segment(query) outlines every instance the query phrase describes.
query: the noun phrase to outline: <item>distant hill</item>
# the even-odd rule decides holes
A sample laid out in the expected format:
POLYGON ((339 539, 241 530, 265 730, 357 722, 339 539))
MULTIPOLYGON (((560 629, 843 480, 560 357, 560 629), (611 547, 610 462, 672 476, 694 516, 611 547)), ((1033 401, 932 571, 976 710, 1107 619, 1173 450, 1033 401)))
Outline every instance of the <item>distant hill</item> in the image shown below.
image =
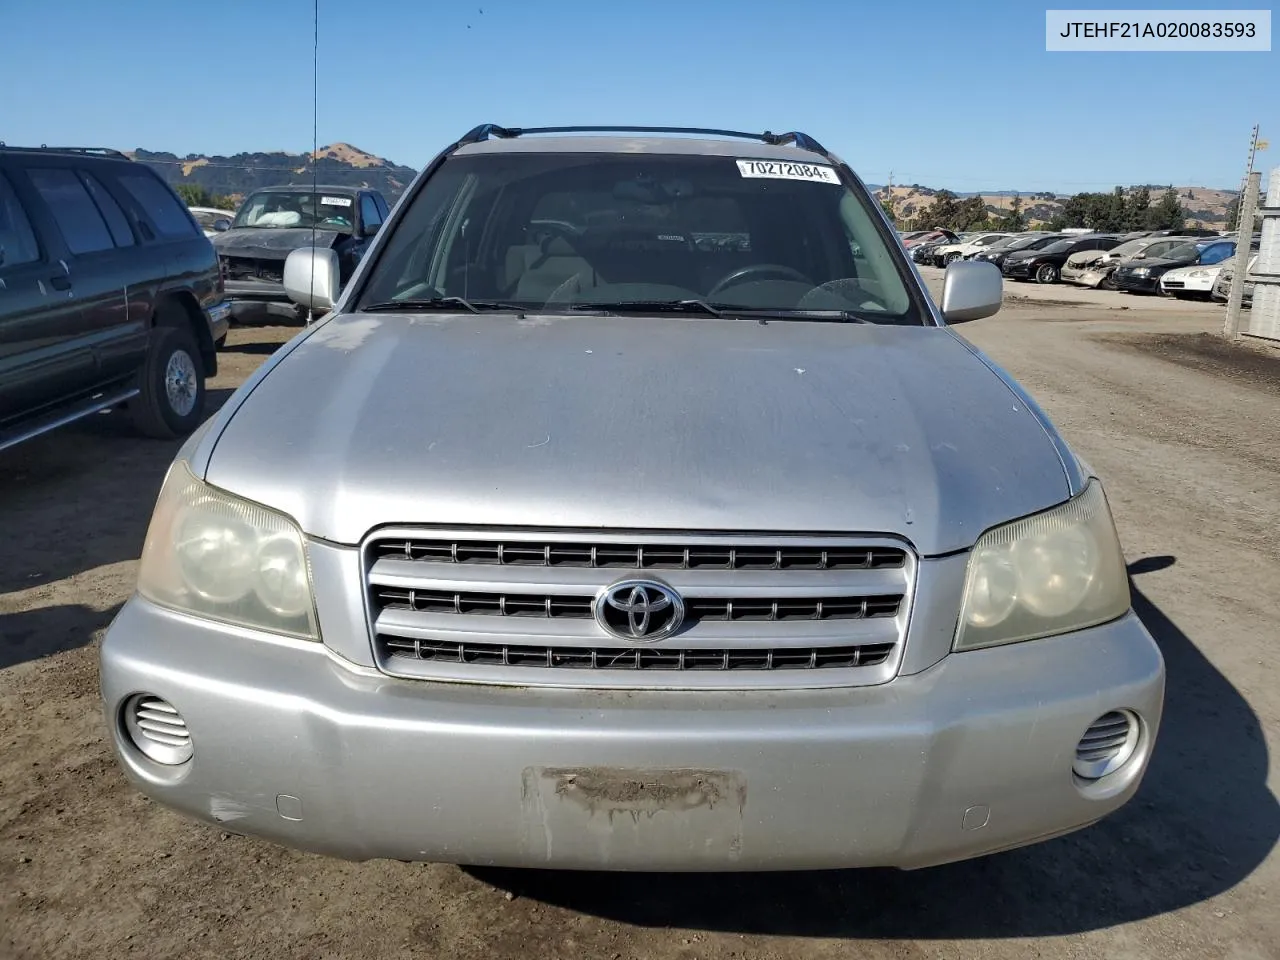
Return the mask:
POLYGON ((128 153, 131 157, 152 167, 173 185, 190 184, 201 186, 213 195, 229 196, 238 201, 254 190, 270 186, 310 183, 314 167, 318 182, 336 185, 370 187, 380 191, 392 203, 406 188, 419 171, 367 153, 349 144, 340 142, 319 148, 314 157, 306 153, 269 152, 239 153, 231 156, 190 154, 181 157, 172 153, 151 151, 140 148, 128 153))
MULTIPOLYGON (((1059 213, 1069 196, 1045 191, 994 191, 981 194, 953 191, 960 200, 977 195, 982 196, 990 214, 996 217, 1008 212, 1014 195, 1020 196, 1023 212, 1033 226, 1043 224, 1059 213)), ((1180 186, 1175 188, 1186 212, 1187 226, 1200 226, 1210 229, 1226 229, 1227 209, 1237 192, 1197 186, 1180 186)), ((920 209, 929 205, 940 189, 914 184, 892 187, 896 211, 901 218, 908 219, 920 209)), ((1125 188, 1127 192, 1147 186, 1154 204, 1168 185, 1138 185, 1125 188)), ((882 185, 869 185, 881 201, 889 196, 889 187, 882 185)))

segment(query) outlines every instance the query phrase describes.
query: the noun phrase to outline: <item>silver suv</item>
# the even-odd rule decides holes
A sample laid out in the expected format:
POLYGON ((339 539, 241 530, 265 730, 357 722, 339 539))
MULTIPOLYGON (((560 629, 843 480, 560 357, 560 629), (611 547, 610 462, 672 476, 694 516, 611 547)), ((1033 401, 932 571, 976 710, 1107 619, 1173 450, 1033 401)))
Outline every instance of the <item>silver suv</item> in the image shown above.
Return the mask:
POLYGON ((328 315, 277 352, 181 450, 164 483, 143 551, 138 587, 101 645, 102 689, 119 759, 136 786, 157 800, 222 828, 336 856, 593 869, 736 870, 935 864, 1020 846, 1089 825, 1123 805, 1140 785, 1160 723, 1165 669, 1159 651, 1131 609, 1125 565, 1102 487, 1018 385, 949 328, 998 310, 1002 281, 990 263, 952 263, 936 307, 867 189, 847 166, 807 136, 677 130, 512 130, 485 125, 446 149, 419 175, 341 294, 332 250, 296 250, 284 268, 290 296, 328 315))

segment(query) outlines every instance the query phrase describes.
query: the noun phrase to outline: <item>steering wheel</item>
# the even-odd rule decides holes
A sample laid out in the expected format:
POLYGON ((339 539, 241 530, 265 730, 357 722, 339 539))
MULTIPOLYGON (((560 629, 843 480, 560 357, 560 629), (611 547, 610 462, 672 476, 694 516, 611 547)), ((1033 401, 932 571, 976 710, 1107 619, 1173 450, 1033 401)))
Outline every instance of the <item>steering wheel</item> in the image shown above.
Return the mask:
POLYGON ((580 239, 581 231, 574 226, 566 222, 551 220, 540 220, 530 224, 530 232, 534 234, 545 234, 538 244, 544 257, 548 254, 550 245, 557 239, 563 239, 573 247, 573 241, 580 239))
POLYGON ((717 282, 708 293, 708 297, 714 296, 725 289, 752 280, 773 279, 792 280, 812 285, 812 280, 789 266, 777 264, 755 264, 735 270, 717 282))

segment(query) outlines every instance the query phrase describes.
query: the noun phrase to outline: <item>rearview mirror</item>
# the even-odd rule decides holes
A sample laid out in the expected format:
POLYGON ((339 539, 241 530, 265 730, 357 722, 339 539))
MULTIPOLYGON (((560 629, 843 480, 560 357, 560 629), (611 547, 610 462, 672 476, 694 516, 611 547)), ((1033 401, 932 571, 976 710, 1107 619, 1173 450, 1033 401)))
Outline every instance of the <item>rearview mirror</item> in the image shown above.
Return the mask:
POLYGON ((332 249, 325 248, 303 247, 289 253, 285 262, 283 280, 286 293, 293 302, 317 312, 325 312, 333 307, 340 290, 338 256, 332 249))
POLYGON ((993 264, 985 261, 955 261, 946 267, 940 307, 947 324, 961 323, 990 316, 998 312, 1002 304, 1002 278, 1000 270, 993 264))

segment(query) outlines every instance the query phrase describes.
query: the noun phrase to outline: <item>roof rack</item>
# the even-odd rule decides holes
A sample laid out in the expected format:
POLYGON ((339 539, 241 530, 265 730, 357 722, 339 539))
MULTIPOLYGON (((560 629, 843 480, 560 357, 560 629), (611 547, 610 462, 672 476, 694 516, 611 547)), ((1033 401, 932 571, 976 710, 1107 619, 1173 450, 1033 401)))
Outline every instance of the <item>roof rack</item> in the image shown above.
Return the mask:
POLYGON ((123 152, 111 148, 99 147, 71 146, 50 146, 46 144, 42 144, 37 147, 27 147, 7 146, 4 141, 0 141, 0 148, 11 150, 38 152, 42 151, 62 153, 75 153, 99 155, 129 159, 123 152))
POLYGON ((812 137, 797 131, 776 134, 769 131, 758 133, 709 128, 642 126, 573 126, 551 127, 504 127, 494 124, 483 124, 472 129, 459 140, 459 144, 477 143, 492 138, 507 139, 529 134, 564 133, 629 133, 692 134, 747 139, 774 145, 792 143, 799 148, 813 152, 829 158, 828 151, 812 137))

